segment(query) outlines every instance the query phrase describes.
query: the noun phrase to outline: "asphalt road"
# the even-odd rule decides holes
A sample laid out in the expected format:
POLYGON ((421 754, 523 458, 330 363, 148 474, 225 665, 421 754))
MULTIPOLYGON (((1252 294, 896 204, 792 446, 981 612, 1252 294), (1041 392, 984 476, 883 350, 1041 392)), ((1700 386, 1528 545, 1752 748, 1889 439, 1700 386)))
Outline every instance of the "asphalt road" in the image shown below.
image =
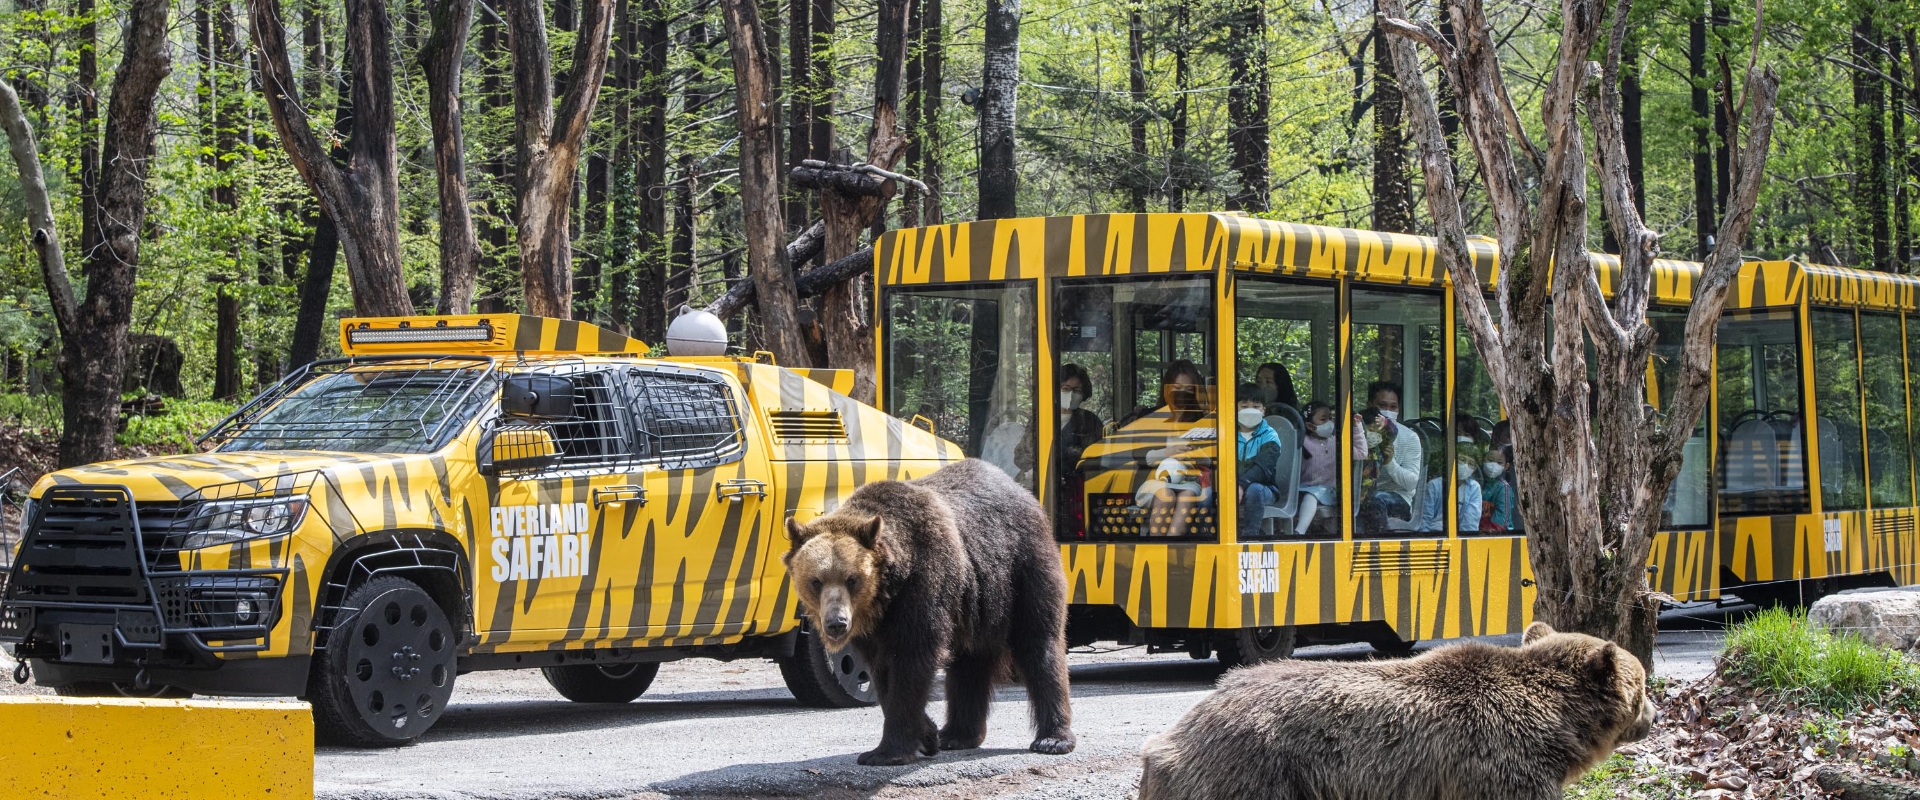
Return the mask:
MULTIPOLYGON (((904 767, 859 767, 853 758, 877 743, 881 722, 879 709, 813 710, 796 705, 771 662, 697 660, 665 664, 646 697, 625 706, 577 705, 560 699, 535 672, 497 672, 462 675, 448 713, 422 741, 411 747, 379 752, 323 748, 316 754, 316 794, 329 800, 390 800, 420 798, 475 800, 724 797, 1128 798, 1138 777, 1138 748, 1204 697, 1222 671, 1215 662, 1133 648, 1070 656, 1074 719, 1079 748, 1067 757, 1027 753, 1030 735, 1023 689, 1001 689, 985 745, 978 751, 948 753, 904 767)), ((1664 614, 1655 672, 1675 679, 1709 673, 1726 624, 1744 614, 1745 607, 1724 610, 1707 607, 1664 614)), ((1364 659, 1373 655, 1366 646, 1303 648, 1299 658, 1364 659)), ((46 691, 0 680, 0 695, 46 691)), ((929 712, 938 721, 945 714, 937 696, 929 712)), ((11 672, 11 663, 0 654, 0 670, 11 672)), ((1517 636, 1490 640, 1517 644, 1517 636)))

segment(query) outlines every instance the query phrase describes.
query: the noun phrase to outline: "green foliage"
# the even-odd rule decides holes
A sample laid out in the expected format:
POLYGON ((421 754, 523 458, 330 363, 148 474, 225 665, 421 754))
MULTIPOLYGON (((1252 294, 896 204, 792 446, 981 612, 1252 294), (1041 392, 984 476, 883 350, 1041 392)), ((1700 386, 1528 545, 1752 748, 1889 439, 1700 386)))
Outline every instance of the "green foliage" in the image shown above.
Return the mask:
POLYGON ((1680 800, 1691 797, 1694 790, 1682 776, 1664 767, 1635 760, 1623 755, 1615 754, 1589 772, 1566 790, 1565 800, 1680 800))
MULTIPOLYGON (((174 399, 165 401, 163 413, 150 416, 136 414, 125 417, 125 429, 115 436, 119 446, 173 451, 190 451, 196 449, 195 438, 211 429, 213 425, 236 410, 236 404, 220 401, 174 399)), ((0 424, 52 432, 60 431, 62 410, 59 396, 50 394, 0 393, 0 424)))
POLYGON ((1912 705, 1920 702, 1920 667, 1897 651, 1876 646, 1851 633, 1834 633, 1810 624, 1804 612, 1769 609, 1729 629, 1726 641, 1726 668, 1729 674, 1760 687, 1793 694, 1834 709, 1851 708, 1867 702, 1912 705))

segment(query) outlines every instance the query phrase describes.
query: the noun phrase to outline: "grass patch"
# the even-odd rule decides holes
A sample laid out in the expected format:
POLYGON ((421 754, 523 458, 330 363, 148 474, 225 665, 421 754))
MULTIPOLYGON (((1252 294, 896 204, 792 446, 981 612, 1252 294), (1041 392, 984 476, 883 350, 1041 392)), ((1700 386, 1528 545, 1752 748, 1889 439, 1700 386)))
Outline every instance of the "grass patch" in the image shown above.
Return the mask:
POLYGON ((1880 703, 1891 702, 1906 707, 1920 706, 1920 667, 1897 651, 1875 646, 1852 634, 1835 634, 1809 623, 1805 612, 1770 609, 1730 628, 1726 640, 1726 670, 1730 675, 1762 688, 1791 693, 1829 708, 1848 709, 1869 702, 1880 703))
POLYGON ((1620 754, 1614 754, 1567 789, 1564 796, 1568 800, 1687 800, 1694 790, 1680 775, 1666 768, 1636 760, 1620 754))

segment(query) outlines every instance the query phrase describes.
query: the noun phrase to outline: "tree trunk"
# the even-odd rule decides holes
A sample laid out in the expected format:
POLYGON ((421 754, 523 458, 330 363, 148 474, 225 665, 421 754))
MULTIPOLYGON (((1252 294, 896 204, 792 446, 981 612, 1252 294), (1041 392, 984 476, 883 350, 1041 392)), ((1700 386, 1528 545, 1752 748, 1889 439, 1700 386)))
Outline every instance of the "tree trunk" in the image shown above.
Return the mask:
POLYGON ((336 164, 310 126, 291 68, 278 0, 249 0, 252 35, 258 54, 266 100, 284 149, 327 213, 335 220, 353 291, 356 312, 371 316, 403 316, 412 313, 399 251, 399 208, 390 43, 392 27, 384 4, 369 0, 346 0, 346 17, 355 22, 347 27, 347 58, 355 105, 351 140, 346 166, 336 164))
POLYGON ((218 400, 234 400, 240 395, 239 346, 240 304, 230 281, 219 281, 214 284, 216 311, 215 366, 213 397, 218 400))
MULTIPOLYGON (((100 245, 87 253, 83 271, 86 282, 86 299, 75 306, 71 288, 49 288, 58 318, 65 317, 60 363, 64 420, 58 465, 63 468, 110 458, 116 426, 142 234, 146 221, 146 182, 158 126, 156 99, 160 86, 171 69, 167 34, 168 0, 132 0, 123 36, 123 54, 113 82, 100 161, 103 168, 94 208, 82 217, 99 220, 100 245)), ((56 280, 68 284, 64 268, 56 280)))
POLYGON ((1129 100, 1128 123, 1131 152, 1134 160, 1134 168, 1139 173, 1129 183, 1129 209, 1135 213, 1146 213, 1148 188, 1146 176, 1149 155, 1147 148, 1147 105, 1148 101, 1145 62, 1145 24, 1140 0, 1135 0, 1129 7, 1129 100))
MULTIPOLYGON (((98 101, 99 73, 97 49, 99 40, 95 0, 79 0, 75 11, 81 20, 76 32, 79 39, 76 63, 78 146, 80 204, 83 211, 97 207, 96 196, 100 178, 100 154, 98 101)), ((99 228, 97 220, 83 219, 79 252, 90 253, 99 245, 99 228)))
MULTIPOLYGON (((1639 71, 1640 43, 1637 24, 1630 22, 1628 37, 1622 57, 1619 94, 1623 141, 1629 178, 1634 190, 1633 203, 1637 213, 1645 217, 1644 185, 1644 140, 1642 122, 1642 90, 1639 71)), ((1618 253, 1620 248, 1614 229, 1609 224, 1603 232, 1605 252, 1618 253)))
POLYGON ((1168 195, 1168 212, 1184 212, 1188 175, 1188 170, 1185 165, 1189 132, 1189 100, 1191 85, 1191 74, 1189 60, 1188 2, 1175 3, 1175 98, 1170 130, 1170 149, 1167 159, 1170 173, 1167 177, 1168 195))
POLYGON ((779 194, 778 106, 774 91, 773 60, 758 8, 752 0, 720 0, 725 16, 734 74, 740 144, 740 189, 750 276, 755 285, 763 341, 781 363, 796 367, 810 364, 800 328, 793 277, 782 240, 786 226, 779 194))
MULTIPOLYGON (((811 24, 812 3, 807 0, 789 0, 788 49, 788 157, 784 172, 798 166, 800 162, 812 157, 810 136, 812 123, 811 106, 813 99, 811 75, 813 67, 813 36, 811 24)), ((786 218, 790 224, 808 219, 808 211, 804 192, 790 188, 787 194, 786 218)))
MULTIPOLYGON (((671 310, 667 296, 667 211, 668 161, 667 106, 669 46, 668 11, 662 0, 640 0, 639 39, 639 118, 636 132, 639 148, 635 185, 639 188, 637 223, 637 264, 636 281, 640 289, 634 296, 635 307, 631 316, 635 335, 646 341, 663 342, 671 310)), ((684 106, 690 114, 698 112, 705 101, 694 87, 699 79, 697 71, 689 71, 684 106)))
POLYGON ((943 154, 943 140, 942 109, 944 97, 944 53, 945 35, 942 0, 919 0, 919 8, 923 72, 922 79, 922 115, 924 133, 920 136, 923 155, 919 178, 929 189, 922 199, 921 223, 925 225, 940 225, 943 220, 941 159, 943 154))
POLYGON ((308 267, 300 285, 298 306, 294 328, 289 344, 288 369, 293 370, 317 360, 328 333, 326 319, 339 243, 336 228, 331 218, 322 213, 318 217, 312 242, 308 250, 308 267))
POLYGON ((691 284, 695 269, 695 255, 697 247, 697 223, 696 206, 700 183, 696 161, 692 153, 682 153, 678 165, 679 178, 674 191, 674 224, 668 252, 656 257, 664 263, 661 278, 663 299, 660 305, 669 314, 675 312, 679 305, 691 302, 691 284))
POLYGON ((1854 167, 1858 175, 1855 196, 1859 205, 1855 216, 1858 257, 1871 253, 1871 269, 1893 271, 1888 222, 1887 151, 1885 124, 1885 94, 1879 55, 1880 46, 1871 16, 1861 19, 1854 29, 1852 39, 1852 55, 1856 66, 1852 73, 1856 128, 1854 167))
POLYGON ((566 91, 555 111, 550 51, 541 0, 512 0, 504 5, 514 76, 516 154, 519 166, 517 221, 520 263, 527 314, 558 318, 572 318, 571 213, 575 176, 592 113, 601 90, 608 61, 611 26, 611 0, 586 0, 566 91))
POLYGON ((812 47, 809 60, 811 75, 809 82, 812 95, 812 106, 808 114, 812 128, 808 136, 811 158, 824 161, 833 159, 836 144, 834 126, 835 77, 832 46, 835 24, 833 0, 811 0, 809 4, 811 12, 812 47))
POLYGON ((1228 113, 1231 123, 1228 139, 1232 157, 1232 167, 1238 178, 1238 188, 1227 197, 1227 209, 1255 212, 1270 210, 1269 141, 1269 74, 1266 47, 1266 0, 1234 0, 1230 8, 1227 28, 1231 85, 1228 94, 1228 113))
POLYGON ((1017 166, 1015 162, 1015 129, 1019 72, 1019 28, 1021 11, 1019 0, 986 0, 982 78, 980 98, 980 157, 977 219, 1009 218, 1017 216, 1017 166))
POLYGON ((1689 45, 1688 49, 1691 107, 1695 129, 1693 165, 1695 231, 1696 235, 1696 257, 1705 258, 1712 248, 1714 231, 1719 219, 1714 198, 1714 171, 1713 149, 1708 126, 1715 113, 1710 105, 1707 77, 1707 51, 1706 20, 1703 16, 1689 19, 1689 45))
POLYGON ((1385 33, 1376 25, 1373 41, 1374 67, 1375 73, 1371 109, 1374 116, 1372 180, 1373 192, 1373 226, 1376 230, 1407 233, 1414 231, 1411 173, 1407 162, 1406 139, 1403 123, 1404 100, 1393 74, 1392 60, 1385 33))
POLYGON ((1445 135, 1413 41, 1442 52, 1442 70, 1463 106, 1461 118, 1479 164, 1502 265, 1496 287, 1498 315, 1479 291, 1458 292, 1459 322, 1467 330, 1512 422, 1517 473, 1540 478, 1519 483, 1520 504, 1536 586, 1535 617, 1556 627, 1611 639, 1650 664, 1658 601, 1647 586, 1646 566, 1667 488, 1679 472, 1681 451, 1710 397, 1714 335, 1750 229, 1769 147, 1778 77, 1769 68, 1747 74, 1741 109, 1752 111, 1743 148, 1729 156, 1738 173, 1716 240, 1695 282, 1675 391, 1663 418, 1650 426, 1644 414, 1646 365, 1656 337, 1644 318, 1652 296, 1652 269, 1658 239, 1635 210, 1619 107, 1619 72, 1631 2, 1616 3, 1599 81, 1589 81, 1589 62, 1600 39, 1604 0, 1561 0, 1559 49, 1539 98, 1548 149, 1536 150, 1511 108, 1493 37, 1478 0, 1449 0, 1458 47, 1448 47, 1433 27, 1407 22, 1404 0, 1380 0, 1397 77, 1411 113, 1428 207, 1439 235, 1439 260, 1457 286, 1479 285, 1445 135), (1614 298, 1604 298, 1587 249, 1589 167, 1581 112, 1593 131, 1603 207, 1622 245, 1614 298), (1589 383, 1584 339, 1594 347, 1597 380, 1589 383), (1549 326, 1545 311, 1550 298, 1555 314, 1549 326))
POLYGON ((433 0, 429 38, 418 54, 428 85, 430 121, 438 192, 440 287, 437 314, 467 314, 471 309, 478 278, 480 253, 466 177, 461 95, 463 62, 473 16, 473 0, 433 0))
POLYGON ((1885 39, 1889 57, 1886 83, 1891 120, 1888 172, 1893 191, 1892 203, 1894 252, 1891 270, 1905 274, 1912 268, 1911 209, 1912 186, 1905 170, 1904 157, 1911 152, 1907 137, 1907 103, 1913 95, 1911 91, 1903 91, 1903 85, 1899 77, 1902 71, 1903 43, 1899 35, 1890 32, 1885 39))

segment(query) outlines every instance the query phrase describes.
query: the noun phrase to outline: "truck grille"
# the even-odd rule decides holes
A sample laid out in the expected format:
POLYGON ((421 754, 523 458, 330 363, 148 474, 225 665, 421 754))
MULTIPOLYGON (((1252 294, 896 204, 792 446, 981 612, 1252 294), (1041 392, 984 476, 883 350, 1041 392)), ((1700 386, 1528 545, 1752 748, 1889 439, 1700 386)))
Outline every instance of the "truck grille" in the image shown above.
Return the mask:
POLYGON ((30 508, 29 532, 22 543, 7 599, 124 605, 148 605, 151 601, 144 573, 177 570, 178 560, 165 558, 162 547, 182 513, 180 503, 136 503, 119 487, 57 487, 50 490, 30 508))

